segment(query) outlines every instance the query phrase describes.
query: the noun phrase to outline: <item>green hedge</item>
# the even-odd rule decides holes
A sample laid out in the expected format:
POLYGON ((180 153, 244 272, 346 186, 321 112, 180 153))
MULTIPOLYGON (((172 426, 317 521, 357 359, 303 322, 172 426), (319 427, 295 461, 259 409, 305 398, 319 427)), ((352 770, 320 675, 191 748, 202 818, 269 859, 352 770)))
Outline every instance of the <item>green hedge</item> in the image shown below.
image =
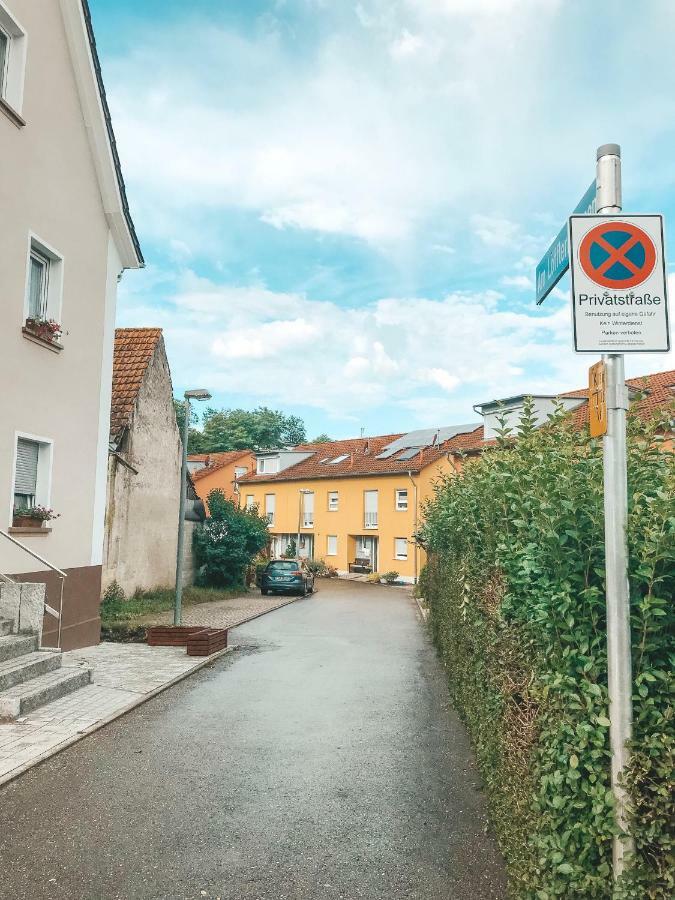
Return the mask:
MULTIPOLYGON (((508 865, 513 897, 544 899, 562 897, 604 898, 612 895, 611 846, 614 823, 610 786, 604 581, 602 443, 576 431, 558 414, 550 428, 534 429, 531 404, 527 404, 515 442, 503 431, 497 447, 466 463, 461 474, 443 479, 427 508, 420 538, 430 553, 421 591, 430 604, 433 633, 445 663, 454 700, 471 733, 490 800, 493 821, 508 865)), ((630 783, 631 827, 638 849, 617 894, 626 898, 670 898, 674 895, 671 784, 673 753, 672 663, 673 597, 675 586, 675 474, 673 453, 665 451, 655 422, 647 426, 631 419, 629 426, 629 531, 635 723, 630 783)))

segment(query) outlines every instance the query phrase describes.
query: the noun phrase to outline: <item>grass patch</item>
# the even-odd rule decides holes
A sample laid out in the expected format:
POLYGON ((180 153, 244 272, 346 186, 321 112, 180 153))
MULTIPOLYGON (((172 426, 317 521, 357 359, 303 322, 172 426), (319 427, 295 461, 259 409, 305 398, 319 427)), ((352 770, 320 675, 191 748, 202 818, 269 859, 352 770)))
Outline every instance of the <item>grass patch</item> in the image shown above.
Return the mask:
MULTIPOLYGON (((175 602, 175 591, 171 588, 148 591, 140 591, 127 600, 116 597, 106 597, 101 604, 101 621, 104 628, 120 623, 133 624, 134 620, 172 610, 175 602)), ((246 589, 240 587, 225 589, 198 587, 189 587, 184 589, 182 597, 182 606, 186 607, 209 602, 220 601, 246 595, 246 589)))

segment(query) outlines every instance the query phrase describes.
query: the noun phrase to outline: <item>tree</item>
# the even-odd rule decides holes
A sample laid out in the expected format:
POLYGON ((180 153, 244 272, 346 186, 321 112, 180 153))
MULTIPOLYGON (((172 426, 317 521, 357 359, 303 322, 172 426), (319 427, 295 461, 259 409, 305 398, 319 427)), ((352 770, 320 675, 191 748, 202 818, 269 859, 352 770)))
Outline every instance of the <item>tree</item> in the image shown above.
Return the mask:
POLYGON ((257 508, 241 509, 227 499, 220 489, 208 493, 209 518, 195 530, 194 545, 197 562, 201 569, 199 580, 204 585, 216 587, 244 586, 245 574, 257 554, 267 546, 269 539, 267 519, 259 515, 257 508))
POLYGON ((315 437, 311 443, 326 443, 333 442, 333 440, 327 433, 322 433, 315 437))
POLYGON ((306 432, 304 422, 298 417, 264 407, 259 407, 251 411, 240 409, 229 409, 217 410, 209 407, 204 413, 202 431, 191 433, 189 445, 190 452, 219 452, 243 449, 265 450, 294 445, 306 442, 306 432))

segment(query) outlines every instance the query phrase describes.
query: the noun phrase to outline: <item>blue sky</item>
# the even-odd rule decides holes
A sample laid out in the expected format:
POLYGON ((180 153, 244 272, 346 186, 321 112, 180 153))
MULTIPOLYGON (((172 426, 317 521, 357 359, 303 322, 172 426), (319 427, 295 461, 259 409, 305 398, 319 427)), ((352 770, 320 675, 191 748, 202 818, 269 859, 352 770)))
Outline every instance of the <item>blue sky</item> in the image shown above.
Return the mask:
MULTIPOLYGON (((311 436, 321 431, 340 437, 476 420, 473 403, 521 392, 554 392, 584 385, 590 358, 573 354, 566 279, 539 310, 534 306, 533 267, 594 176, 595 148, 603 142, 622 144, 625 211, 666 213, 675 212, 675 56, 672 52, 675 5, 668 0, 616 4, 615 0, 190 0, 89 0, 132 210, 148 266, 143 272, 127 272, 120 287, 118 325, 163 327, 177 394, 188 387, 208 387, 219 406, 270 406, 304 416, 311 436)), ((674 367, 671 356, 635 355, 626 361, 629 375, 674 367)))

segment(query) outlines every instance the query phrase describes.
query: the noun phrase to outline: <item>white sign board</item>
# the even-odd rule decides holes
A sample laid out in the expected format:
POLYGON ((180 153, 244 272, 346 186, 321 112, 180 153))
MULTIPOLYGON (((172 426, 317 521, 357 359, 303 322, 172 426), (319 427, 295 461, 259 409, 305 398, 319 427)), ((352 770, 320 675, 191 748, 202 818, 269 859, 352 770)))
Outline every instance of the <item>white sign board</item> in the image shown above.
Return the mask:
POLYGON ((577 216, 570 216, 570 252, 574 341, 576 351, 598 353, 666 352, 670 347, 662 215, 577 216))

